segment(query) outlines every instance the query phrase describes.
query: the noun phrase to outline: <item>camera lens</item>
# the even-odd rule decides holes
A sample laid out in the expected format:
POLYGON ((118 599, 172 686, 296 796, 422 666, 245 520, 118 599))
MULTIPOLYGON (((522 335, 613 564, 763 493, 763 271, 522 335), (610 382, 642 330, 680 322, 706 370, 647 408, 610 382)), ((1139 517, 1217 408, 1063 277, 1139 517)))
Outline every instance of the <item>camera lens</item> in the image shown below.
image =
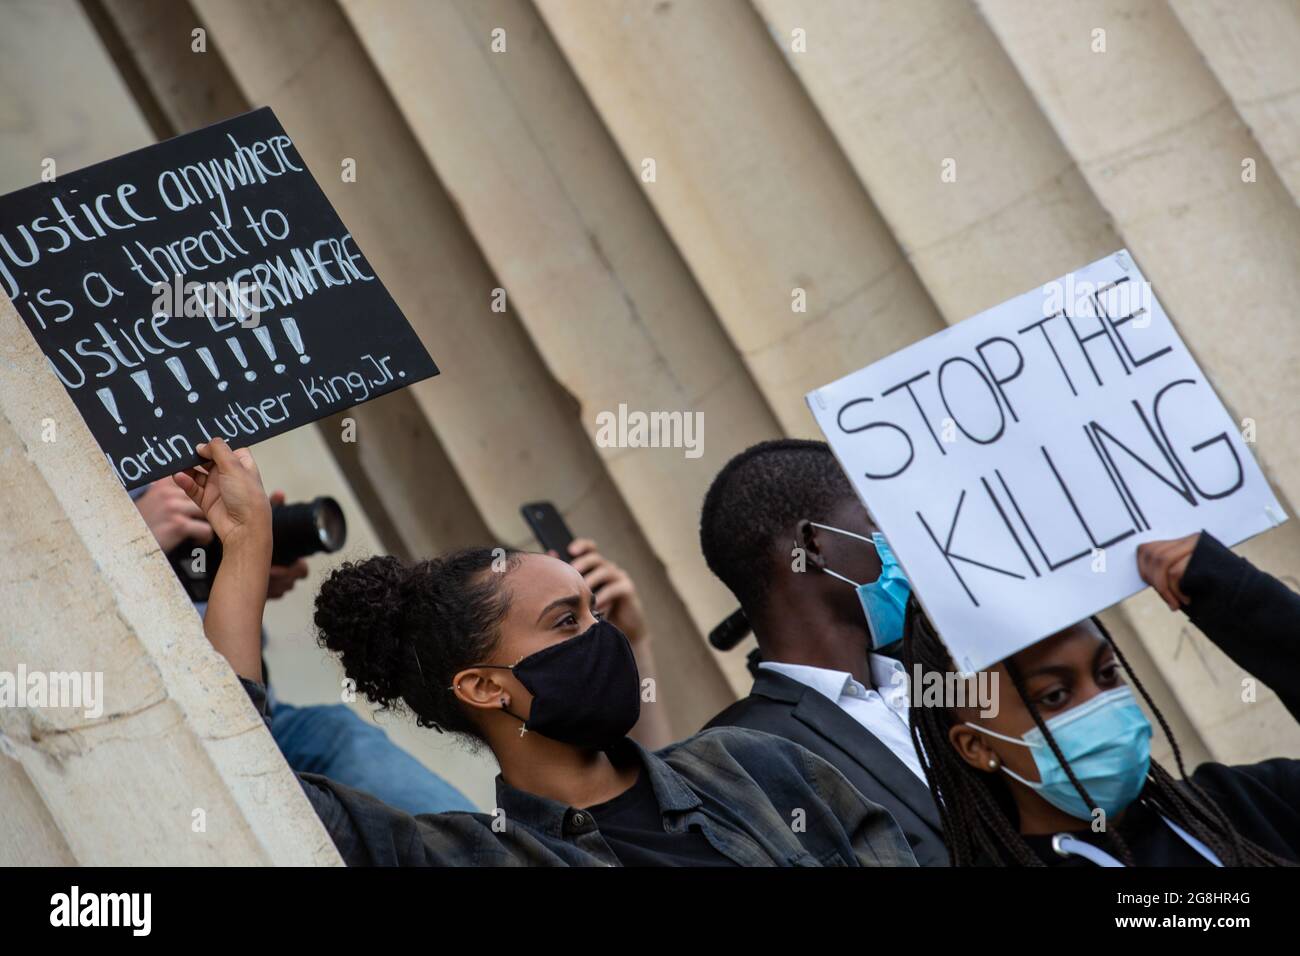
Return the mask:
POLYGON ((335 499, 328 497, 319 497, 312 503, 314 508, 314 518, 321 550, 330 553, 338 551, 346 541, 346 522, 341 508, 335 499))
POLYGON ((346 522, 340 505, 331 497, 323 496, 306 503, 285 504, 274 508, 272 516, 273 544, 272 562, 277 565, 289 565, 302 558, 321 552, 334 552, 342 547, 346 539, 346 522))

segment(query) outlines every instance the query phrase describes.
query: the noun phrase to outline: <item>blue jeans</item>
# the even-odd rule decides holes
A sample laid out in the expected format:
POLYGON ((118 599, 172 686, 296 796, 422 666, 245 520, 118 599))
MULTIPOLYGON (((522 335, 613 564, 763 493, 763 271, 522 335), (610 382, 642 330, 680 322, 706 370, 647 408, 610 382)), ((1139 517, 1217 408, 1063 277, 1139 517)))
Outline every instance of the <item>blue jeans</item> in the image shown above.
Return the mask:
POLYGON ((478 809, 458 790, 391 741, 385 731, 364 720, 343 704, 297 707, 277 701, 270 714, 272 735, 293 771, 320 774, 372 795, 390 805, 414 814, 461 810, 474 812, 478 809))

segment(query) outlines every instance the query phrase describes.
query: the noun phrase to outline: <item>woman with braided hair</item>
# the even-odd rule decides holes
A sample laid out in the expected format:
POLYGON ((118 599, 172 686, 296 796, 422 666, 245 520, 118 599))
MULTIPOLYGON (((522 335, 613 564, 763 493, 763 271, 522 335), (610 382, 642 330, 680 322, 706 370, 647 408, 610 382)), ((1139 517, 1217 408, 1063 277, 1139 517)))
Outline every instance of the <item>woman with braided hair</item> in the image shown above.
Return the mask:
MULTIPOLYGON (((1294 866, 1300 859, 1300 761, 1279 758, 1241 767, 1207 762, 1189 776, 1169 726, 1100 620, 1093 616, 1020 651, 990 669, 1001 691, 996 715, 973 707, 912 706, 910 727, 941 817, 952 865, 1294 866), (1150 758, 1151 726, 1132 695, 1136 688, 1172 746, 1178 778, 1150 758)), ((1288 710, 1300 719, 1300 597, 1204 533, 1181 539, 1141 545, 1138 558, 1140 572, 1173 610, 1181 610, 1245 671, 1266 677, 1288 710)), ((907 609, 903 657, 912 679, 951 673, 956 667, 923 610, 912 600, 907 609)))

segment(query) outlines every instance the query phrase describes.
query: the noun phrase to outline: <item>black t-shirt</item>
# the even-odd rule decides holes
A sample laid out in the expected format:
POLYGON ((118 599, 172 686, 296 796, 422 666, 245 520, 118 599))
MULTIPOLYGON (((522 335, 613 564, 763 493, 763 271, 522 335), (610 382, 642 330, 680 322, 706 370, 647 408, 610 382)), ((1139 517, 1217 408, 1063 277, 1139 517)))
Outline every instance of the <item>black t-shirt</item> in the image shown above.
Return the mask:
POLYGON ((714 848, 699 829, 692 827, 680 832, 667 832, 649 776, 641 767, 636 783, 621 794, 603 803, 586 808, 593 817, 602 836, 623 866, 735 866, 733 862, 714 848))

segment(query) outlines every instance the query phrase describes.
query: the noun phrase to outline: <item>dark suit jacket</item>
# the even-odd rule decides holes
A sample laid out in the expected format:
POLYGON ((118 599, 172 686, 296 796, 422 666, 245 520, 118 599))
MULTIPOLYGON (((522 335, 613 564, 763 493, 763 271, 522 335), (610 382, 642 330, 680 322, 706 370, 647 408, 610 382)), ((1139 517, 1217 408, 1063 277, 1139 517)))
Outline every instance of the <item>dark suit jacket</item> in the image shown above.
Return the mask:
POLYGON ((899 824, 920 866, 947 866, 949 856, 942 838, 942 825, 928 787, 877 738, 823 694, 784 675, 765 669, 760 670, 750 694, 725 709, 708 723, 705 728, 732 726, 764 731, 798 743, 835 766, 869 800, 884 806, 899 824))

